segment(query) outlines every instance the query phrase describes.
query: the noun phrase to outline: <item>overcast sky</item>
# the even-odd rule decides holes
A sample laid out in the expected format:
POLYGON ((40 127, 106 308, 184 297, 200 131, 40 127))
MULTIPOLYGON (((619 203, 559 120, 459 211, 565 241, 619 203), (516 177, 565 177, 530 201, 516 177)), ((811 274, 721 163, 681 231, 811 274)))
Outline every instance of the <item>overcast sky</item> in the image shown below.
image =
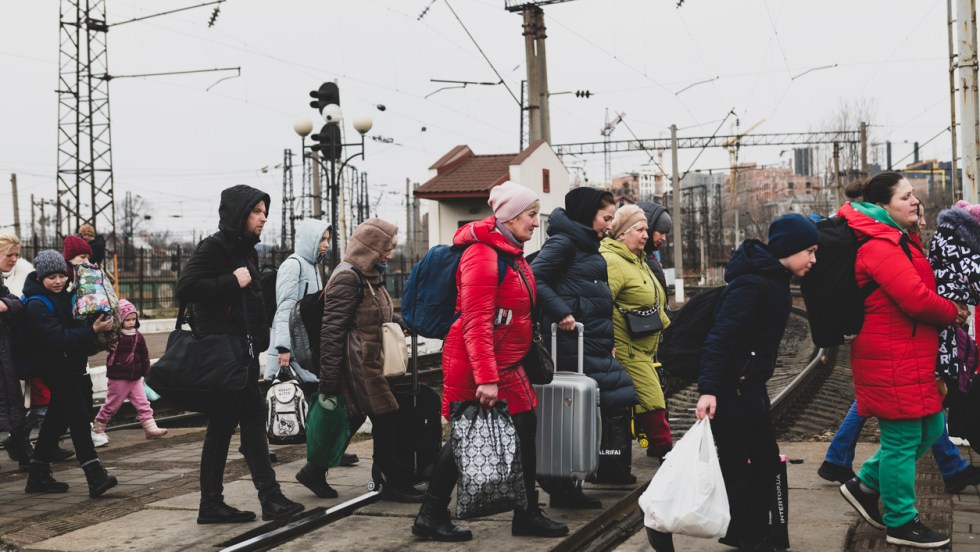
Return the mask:
MULTIPOLYGON (((111 84, 112 145, 117 211, 126 191, 143 196, 153 207, 153 224, 179 232, 214 229, 220 189, 240 182, 260 188, 273 195, 269 229, 280 227, 283 148, 299 149, 300 141, 292 128, 295 119, 319 116, 308 104, 308 92, 327 80, 338 81, 348 142, 357 140, 349 121, 362 112, 374 117, 373 135, 394 139, 391 145, 369 140, 365 160, 355 163, 369 174, 372 204, 379 198, 383 216, 403 221, 405 178, 424 183, 427 167, 456 144, 467 144, 478 154, 518 152, 520 112, 516 101, 525 72, 521 16, 505 11, 503 0, 425 0, 289 1, 227 0, 212 28, 208 28, 209 7, 112 28, 108 35, 110 74, 121 75, 240 66, 242 76, 218 82, 227 73, 115 80, 111 84), (429 79, 498 81, 494 67, 507 85, 443 89, 429 79)), ((552 141, 557 144, 600 140, 607 113, 624 112, 626 124, 615 128, 612 139, 669 136, 669 125, 677 124, 682 136, 710 136, 733 107, 743 130, 761 121, 757 134, 819 130, 845 99, 874 105, 873 141, 895 141, 894 158, 910 153, 912 141, 926 142, 949 125, 946 2, 938 0, 865 1, 687 0, 677 9, 675 0, 579 0, 545 6, 550 91, 591 90, 589 100, 568 94, 551 97, 552 141), (681 92, 685 86, 719 77, 681 92)), ((0 108, 0 226, 12 224, 10 173, 18 173, 22 220, 29 222, 29 195, 54 198, 57 155, 58 1, 5 2, 0 10, 0 69, 4 75, 0 108)), ((105 0, 110 23, 189 5, 194 1, 105 0)), ((728 165, 727 152, 719 148, 707 151, 681 150, 679 168, 719 169, 728 165)), ((604 180, 602 156, 565 159, 594 184, 604 180)), ((740 160, 778 164, 780 148, 744 148, 740 160)), ((923 157, 950 158, 950 136, 946 133, 923 147, 923 157)), ((613 173, 648 168, 642 155, 613 156, 613 173)), ((733 134, 731 117, 719 132, 733 134)))

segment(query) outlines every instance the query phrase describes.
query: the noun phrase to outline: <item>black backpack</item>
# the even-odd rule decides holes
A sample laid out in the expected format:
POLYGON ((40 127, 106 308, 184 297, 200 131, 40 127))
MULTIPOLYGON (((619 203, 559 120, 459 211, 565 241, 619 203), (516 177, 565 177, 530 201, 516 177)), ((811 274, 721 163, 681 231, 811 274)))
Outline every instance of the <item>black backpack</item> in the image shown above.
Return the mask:
MULTIPOLYGON (((307 293, 293 305, 289 319, 289 331, 293 357, 302 368, 314 374, 318 374, 320 369, 320 332, 325 306, 325 298, 326 284, 323 289, 314 293, 307 293)), ((347 269, 353 271, 358 277, 358 303, 363 299, 366 284, 360 271, 348 263, 342 263, 337 266, 338 270, 347 269)))
POLYGON ((271 327, 277 310, 276 288, 278 268, 272 265, 263 265, 259 270, 259 282, 261 287, 264 305, 264 319, 267 325, 271 327))
POLYGON ((668 374, 689 381, 697 381, 699 373, 701 356, 705 340, 713 324, 714 317, 721 298, 727 286, 720 286, 703 291, 691 298, 682 308, 675 312, 670 325, 664 330, 662 342, 658 349, 657 357, 668 374))
MULTIPOLYGON (((713 325, 714 319, 722 298, 728 286, 724 285, 706 290, 694 296, 680 309, 673 314, 670 325, 663 332, 663 340, 658 349, 657 357, 668 374, 688 381, 696 381, 699 375, 701 358, 705 341, 713 325)), ((761 284, 766 283, 761 276, 755 275, 761 284)))
MULTIPOLYGON (((877 283, 871 282, 862 287, 858 286, 855 276, 855 264, 857 251, 867 240, 859 240, 842 216, 822 219, 816 223, 820 241, 816 256, 816 263, 801 281, 801 290, 805 303, 812 341, 818 347, 833 347, 843 344, 845 336, 858 334, 863 323, 866 299, 879 287, 877 283)), ((910 261, 912 256, 907 237, 904 233, 900 243, 910 261)))

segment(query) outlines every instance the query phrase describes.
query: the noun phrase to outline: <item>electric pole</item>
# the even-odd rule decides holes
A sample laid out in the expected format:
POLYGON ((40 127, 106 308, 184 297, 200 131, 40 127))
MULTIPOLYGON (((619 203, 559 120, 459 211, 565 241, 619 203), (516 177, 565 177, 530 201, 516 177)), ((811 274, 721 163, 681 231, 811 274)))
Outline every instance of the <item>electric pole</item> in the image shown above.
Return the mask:
POLYGON ((675 288, 675 300, 679 303, 683 303, 685 299, 683 271, 683 264, 681 230, 681 221, 682 217, 681 206, 681 184, 678 166, 677 125, 671 125, 672 170, 673 194, 672 210, 673 214, 672 243, 674 254, 675 288))
POLYGON ((19 209, 18 191, 16 174, 11 174, 11 181, 13 205, 14 231, 18 238, 21 236, 21 229, 19 209))
POLYGON ((976 0, 957 0, 957 22, 959 27, 958 48, 958 63, 960 83, 961 107, 962 153, 963 169, 962 198, 974 204, 978 199, 978 168, 980 156, 980 121, 978 121, 978 87, 976 9, 976 0))

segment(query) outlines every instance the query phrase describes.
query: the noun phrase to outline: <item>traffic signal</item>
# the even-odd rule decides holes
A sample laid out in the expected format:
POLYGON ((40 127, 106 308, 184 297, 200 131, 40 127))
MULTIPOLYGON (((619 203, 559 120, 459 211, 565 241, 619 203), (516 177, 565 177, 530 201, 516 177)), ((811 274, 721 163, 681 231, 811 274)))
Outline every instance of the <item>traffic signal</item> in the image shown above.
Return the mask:
POLYGON ((315 100, 310 102, 310 106, 317 109, 322 114, 325 106, 332 104, 340 105, 339 94, 339 89, 336 83, 330 82, 326 82, 321 85, 318 90, 308 93, 315 100))
POLYGON ((342 143, 339 125, 328 123, 321 128, 320 132, 311 136, 315 143, 310 147, 314 150, 319 151, 323 154, 324 158, 331 159, 339 159, 342 153, 342 143))
POLYGON ((580 90, 575 92, 575 96, 578 97, 583 98, 588 98, 591 96, 591 92, 588 90, 580 90))

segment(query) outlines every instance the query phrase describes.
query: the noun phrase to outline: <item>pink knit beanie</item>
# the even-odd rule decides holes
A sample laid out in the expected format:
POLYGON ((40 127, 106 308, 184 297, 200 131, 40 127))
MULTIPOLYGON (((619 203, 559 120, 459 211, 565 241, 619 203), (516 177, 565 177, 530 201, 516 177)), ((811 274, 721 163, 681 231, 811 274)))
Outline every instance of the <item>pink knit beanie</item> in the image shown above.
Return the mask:
POLYGON ((492 209, 496 218, 500 222, 506 222, 515 218, 525 211, 535 202, 539 200, 536 194, 531 190, 508 180, 490 189, 488 204, 492 209))
POLYGON ((960 208, 965 210, 970 213, 974 220, 980 223, 980 204, 971 204, 965 201, 961 200, 955 204, 955 208, 960 208))

